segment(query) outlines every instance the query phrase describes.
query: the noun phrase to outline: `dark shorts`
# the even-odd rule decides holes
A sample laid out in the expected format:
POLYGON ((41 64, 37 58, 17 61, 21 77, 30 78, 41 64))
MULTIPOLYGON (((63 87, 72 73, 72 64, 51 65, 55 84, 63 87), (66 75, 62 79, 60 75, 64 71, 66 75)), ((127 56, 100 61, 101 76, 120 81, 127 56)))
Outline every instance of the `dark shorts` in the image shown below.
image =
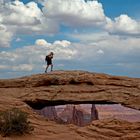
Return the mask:
POLYGON ((52 59, 48 59, 47 61, 47 65, 52 65, 52 59))

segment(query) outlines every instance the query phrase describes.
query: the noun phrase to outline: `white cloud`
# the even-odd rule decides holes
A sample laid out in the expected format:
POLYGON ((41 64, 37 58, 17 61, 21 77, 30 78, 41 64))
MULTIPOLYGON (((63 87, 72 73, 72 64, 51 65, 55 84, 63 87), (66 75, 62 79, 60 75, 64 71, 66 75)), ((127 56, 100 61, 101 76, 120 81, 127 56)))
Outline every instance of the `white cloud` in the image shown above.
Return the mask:
MULTIPOLYGON (((111 68, 118 67, 119 70, 119 65, 117 64, 124 64, 121 68, 125 69, 125 64, 133 66, 134 65, 135 66, 139 64, 138 60, 139 60, 140 47, 139 46, 140 42, 140 38, 121 38, 118 36, 109 34, 104 32, 102 35, 102 33, 95 35, 97 34, 92 35, 95 37, 92 41, 92 38, 88 38, 88 36, 92 36, 90 34, 86 34, 85 37, 85 42, 77 43, 70 42, 67 40, 57 40, 52 43, 48 43, 46 40, 42 39, 37 39, 34 45, 30 46, 26 46, 21 48, 18 48, 10 52, 11 51, 8 52, 4 51, 0 52, 0 62, 2 62, 0 66, 0 70, 6 72, 6 71, 11 72, 11 76, 13 71, 14 72, 26 72, 27 75, 32 72, 35 71, 37 72, 44 71, 45 67, 45 60, 44 62, 45 56, 51 51, 55 52, 54 53, 54 69, 68 69, 69 67, 73 67, 74 69, 79 68, 77 69, 88 67, 92 69, 93 68, 97 68, 92 65, 94 65, 100 67, 111 68), (63 44, 68 45, 66 46, 62 46, 63 44), (86 41, 87 38, 88 41, 86 41)), ((79 35, 79 40, 81 36, 82 36, 83 39, 84 35, 79 35)))
POLYGON ((0 66, 0 69, 12 72, 17 72, 21 71, 21 72, 25 71, 40 70, 41 70, 43 65, 45 62, 45 56, 51 51, 55 52, 54 53, 55 60, 67 60, 72 59, 76 52, 70 45, 71 44, 69 41, 65 40, 60 41, 58 40, 52 43, 48 43, 46 40, 42 39, 37 39, 34 45, 30 46, 25 46, 21 48, 18 48, 12 51, 1 51, 0 54, 0 62, 2 62, 0 66), (55 43, 58 42, 60 43, 55 43))
POLYGON ((44 6, 43 11, 46 15, 47 17, 57 21, 61 24, 72 26, 89 26, 96 25, 104 23, 105 19, 105 17, 103 9, 102 4, 97 1, 90 1, 86 2, 83 0, 56 0, 47 0, 43 2, 44 6))
POLYGON ((41 39, 37 39, 35 43, 36 45, 41 46, 45 46, 49 47, 51 44, 46 41, 47 40, 41 39))
POLYGON ((86 42, 87 43, 92 42, 93 45, 93 43, 96 44, 95 42, 97 42, 99 40, 104 40, 108 35, 108 33, 104 31, 100 31, 102 32, 93 32, 87 33, 89 32, 79 33, 81 32, 72 34, 67 34, 68 37, 80 40, 80 42, 86 42))
POLYGON ((0 70, 3 70, 8 69, 9 66, 5 65, 0 65, 0 70))
POLYGON ((16 52, 11 52, 1 51, 0 54, 0 61, 3 62, 12 62, 16 60, 17 58, 18 60, 18 54, 14 53, 16 52))
POLYGON ((16 1, 12 1, 14 2, 9 2, 4 4, 0 6, 1 10, 1 13, 0 14, 2 18, 2 23, 6 25, 12 25, 10 26, 18 25, 22 26, 26 25, 31 26, 36 25, 40 23, 40 19, 42 15, 42 13, 40 9, 38 8, 36 3, 34 2, 30 2, 26 4, 22 3, 24 2, 16 1))
POLYGON ((15 41, 18 42, 22 41, 22 39, 18 37, 17 37, 15 41))
MULTIPOLYGON (((46 40, 42 39, 37 39, 35 42, 35 46, 32 48, 35 48, 35 51, 38 51, 42 53, 42 51, 45 56, 46 54, 47 53, 52 51, 54 52, 57 59, 71 59, 71 57, 76 53, 70 46, 71 44, 72 43, 66 40, 57 40, 52 43, 48 43, 46 40)), ((41 56, 42 59, 45 59, 43 58, 45 57, 41 56)))
POLYGON ((96 52, 99 54, 104 54, 104 51, 100 49, 96 52))
POLYGON ((78 27, 78 28, 82 26, 90 27, 94 27, 96 25, 101 25, 99 26, 101 30, 106 29, 106 31, 112 34, 124 35, 139 36, 140 34, 140 22, 132 18, 125 14, 121 14, 120 16, 113 19, 113 20, 108 17, 104 14, 104 10, 102 4, 95 0, 93 1, 89 1, 85 2, 84 0, 56 0, 38 0, 44 5, 43 12, 45 13, 46 17, 50 19, 50 20, 54 20, 56 23, 74 27, 78 27))
MULTIPOLYGON (((90 1, 86 2, 83 0, 48 0, 41 0, 44 6, 43 11, 38 7, 37 3, 36 3, 32 1, 26 4, 20 1, 13 1, 11 2, 10 0, 4 1, 1 0, 0 9, 0 36, 4 36, 0 39, 0 47, 9 47, 13 36, 15 35, 22 34, 51 34, 55 33, 59 31, 60 25, 64 25, 71 26, 75 28, 79 28, 82 26, 88 27, 93 27, 96 25, 100 25, 99 29, 103 30, 105 28, 106 31, 112 34, 124 35, 135 36, 139 36, 140 34, 140 22, 137 21, 131 18, 127 15, 121 15, 113 20, 112 20, 108 17, 105 16, 102 4, 97 1, 90 1)), ((55 42, 57 45, 60 44, 60 46, 67 47, 67 42, 63 42, 61 45, 59 42, 55 42)), ((36 43, 41 43, 45 45, 45 42, 41 41, 40 41, 36 43)))
MULTIPOLYGON (((86 2, 83 0, 40 0, 44 6, 43 11, 39 8, 37 4, 33 1, 26 4, 20 1, 0 0, 0 47, 9 47, 13 36, 16 35, 17 39, 15 41, 20 41, 19 34, 46 34, 59 32, 58 31, 61 25, 71 26, 70 31, 75 33, 65 37, 67 38, 70 37, 71 39, 75 39, 80 41, 78 43, 74 43, 67 40, 57 40, 52 43, 50 43, 41 37, 35 41, 34 45, 21 47, 14 49, 10 51, 0 51, 0 70, 3 71, 19 72, 26 71, 24 72, 40 71, 45 63, 44 64, 45 55, 52 51, 54 52, 54 61, 56 61, 58 67, 66 67, 70 64, 67 62, 69 62, 76 67, 94 64, 102 65, 108 63, 108 65, 115 64, 113 65, 120 66, 116 64, 130 65, 133 66, 133 63, 138 64, 138 60, 140 59, 140 45, 140 22, 127 15, 122 14, 118 17, 114 18, 113 20, 105 16, 102 4, 97 1, 90 1, 86 2), (94 33, 93 27, 98 26, 100 31, 94 33), (89 34, 89 29, 91 30, 89 34)), ((67 35, 63 34, 63 28, 60 35, 67 35)), ((55 35, 59 37, 59 34, 55 35)))
POLYGON ((63 41, 57 40, 52 43, 48 43, 46 40, 42 39, 37 39, 35 43, 37 46, 35 46, 36 50, 39 50, 39 48, 41 52, 42 51, 45 56, 47 54, 45 53, 52 52, 50 51, 54 52, 56 59, 65 59, 63 60, 71 59, 76 53, 76 52, 71 46, 71 42, 66 40, 61 40, 63 41))
POLYGON ((58 46, 62 47, 60 46, 65 47, 67 47, 72 43, 66 40, 58 41, 60 40, 58 40, 54 42, 53 45, 58 46))
POLYGON ((120 15, 120 16, 115 18, 113 22, 111 19, 107 18, 106 19, 107 23, 105 28, 111 33, 117 34, 128 35, 140 35, 140 22, 137 21, 133 19, 127 15, 120 15))
POLYGON ((12 36, 13 36, 12 32, 9 32, 6 27, 7 26, 5 26, 1 24, 0 25, 0 37, 1 35, 0 40, 0 48, 10 47, 10 41, 12 40, 12 36))
MULTIPOLYGON (((130 37, 121 37, 118 35, 110 35, 109 33, 105 32, 102 32, 98 33, 86 33, 80 34, 82 33, 73 34, 69 35, 71 38, 78 39, 80 43, 78 43, 73 47, 75 48, 77 52, 76 56, 77 56, 76 60, 79 60, 85 62, 82 60, 87 60, 92 61, 96 63, 113 63, 125 61, 128 62, 135 62, 139 60, 137 59, 140 59, 139 53, 140 55, 140 45, 139 47, 140 42, 140 38, 130 37)), ((72 46, 74 45, 73 43, 72 46)))
POLYGON ((13 71, 17 72, 19 71, 22 72, 20 71, 24 72, 28 72, 33 70, 34 66, 30 64, 24 64, 14 65, 10 65, 4 64, 6 65, 2 64, 4 65, 0 65, 0 71, 5 70, 3 71, 8 71, 13 72, 11 71, 15 72, 13 71))
POLYGON ((68 37, 76 39, 80 40, 78 41, 84 44, 85 43, 93 46, 93 47, 97 46, 104 47, 108 48, 109 50, 113 48, 113 49, 117 48, 116 49, 128 51, 132 49, 136 49, 140 48, 139 43, 140 45, 140 38, 133 36, 135 37, 128 36, 126 37, 120 36, 116 34, 114 35, 104 31, 102 32, 103 31, 96 33, 80 33, 72 34, 68 34, 68 37))
POLYGON ((58 31, 58 25, 54 22, 53 21, 46 18, 43 14, 41 10, 36 3, 32 1, 26 4, 20 1, 14 1, 12 2, 8 2, 0 5, 0 23, 6 26, 10 32, 14 33, 18 33, 23 34, 21 33, 28 34, 26 33, 30 34, 34 33, 39 34, 46 33, 47 31, 48 35, 50 33, 54 33, 58 31))
POLYGON ((25 4, 22 2, 17 0, 15 1, 9 1, 11 0, 3 1, 1 0, 0 3, 0 36, 2 36, 0 39, 0 48, 3 47, 9 47, 13 36, 15 35, 18 36, 18 34, 52 34, 58 32, 59 27, 56 22, 55 22, 52 20, 46 18, 39 7, 38 7, 37 3, 36 3, 32 1, 26 4, 25 4))
POLYGON ((17 66, 13 66, 12 69, 14 71, 28 71, 26 72, 31 71, 33 70, 33 65, 29 64, 21 64, 17 66))

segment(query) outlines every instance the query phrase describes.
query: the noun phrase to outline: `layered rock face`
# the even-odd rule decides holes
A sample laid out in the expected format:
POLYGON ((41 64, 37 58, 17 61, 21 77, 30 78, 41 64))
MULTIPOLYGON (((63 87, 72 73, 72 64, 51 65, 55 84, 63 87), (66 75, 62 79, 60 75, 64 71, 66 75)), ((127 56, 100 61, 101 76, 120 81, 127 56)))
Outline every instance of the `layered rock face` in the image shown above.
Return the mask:
MULTIPOLYGON (((133 78, 116 76, 112 76, 104 74, 92 73, 81 71, 56 71, 46 74, 42 74, 34 75, 27 77, 18 78, 16 79, 0 80, 0 111, 14 107, 20 108, 20 109, 29 113, 29 119, 31 123, 35 128, 32 134, 19 137, 15 137, 6 138, 8 140, 43 140, 48 139, 55 140, 59 139, 64 140, 111 140, 129 140, 133 139, 138 140, 140 139, 140 122, 132 122, 132 123, 125 121, 113 119, 109 119, 93 121, 90 125, 83 127, 79 127, 71 124, 69 125, 58 124, 54 122, 46 120, 45 118, 37 114, 30 106, 34 107, 36 109, 40 109, 44 107, 49 104, 58 104, 67 102, 72 103, 79 102, 89 102, 93 101, 96 103, 106 103, 110 102, 124 104, 122 105, 140 110, 140 78, 133 78)), ((81 112, 76 112, 79 110, 75 110, 75 114, 73 116, 81 115, 80 121, 82 118, 81 112)), ((56 115, 54 108, 50 114, 56 115)), ((93 106, 93 112, 96 112, 93 106)), ((0 139, 5 140, 4 138, 0 137, 0 139)))
POLYGON ((46 107, 40 110, 34 110, 37 112, 41 115, 42 115, 47 118, 47 119, 52 120, 58 123, 65 124, 74 124, 78 126, 84 126, 90 124, 92 121, 100 119, 98 117, 98 113, 94 104, 92 104, 91 111, 89 112, 87 111, 79 105, 70 105, 62 106, 61 109, 61 111, 59 111, 60 109, 59 107, 52 106, 46 107))
POLYGON ((80 126, 84 126, 91 123, 92 121, 100 119, 98 117, 98 113, 96 109, 95 105, 92 104, 92 106, 90 114, 86 112, 82 109, 78 108, 77 109, 75 105, 73 108, 72 118, 71 122, 76 125, 80 126))
POLYGON ((57 120, 58 117, 57 114, 56 110, 54 106, 50 106, 50 107, 45 108, 36 112, 40 113, 38 114, 45 116, 47 119, 52 120, 57 120))
POLYGON ((98 120, 99 119, 98 114, 98 112, 94 104, 92 104, 91 113, 91 120, 98 120))

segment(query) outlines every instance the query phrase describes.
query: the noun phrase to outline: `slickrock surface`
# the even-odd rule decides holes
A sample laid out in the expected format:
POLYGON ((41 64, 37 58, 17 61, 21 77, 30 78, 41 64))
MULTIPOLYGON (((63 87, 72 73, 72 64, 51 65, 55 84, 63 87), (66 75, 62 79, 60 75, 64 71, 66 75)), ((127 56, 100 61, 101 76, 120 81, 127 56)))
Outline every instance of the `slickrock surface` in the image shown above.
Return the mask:
POLYGON ((83 127, 80 127, 72 125, 65 125, 57 124, 54 122, 48 121, 43 117, 34 112, 32 108, 23 101, 30 103, 35 108, 42 108, 51 101, 55 101, 55 103, 68 101, 73 103, 77 101, 89 101, 100 102, 104 103, 111 102, 120 103, 126 106, 140 110, 140 78, 130 78, 126 77, 112 76, 104 74, 92 73, 81 71, 55 71, 47 74, 42 74, 34 75, 27 77, 18 78, 16 79, 0 80, 0 111, 14 107, 17 107, 29 113, 29 119, 34 127, 35 129, 30 135, 26 135, 21 137, 15 137, 4 138, 0 137, 1 140, 50 140, 103 140, 136 140, 140 140, 140 122, 135 123, 131 123, 126 121, 112 119, 104 120, 93 121, 91 125, 83 127))

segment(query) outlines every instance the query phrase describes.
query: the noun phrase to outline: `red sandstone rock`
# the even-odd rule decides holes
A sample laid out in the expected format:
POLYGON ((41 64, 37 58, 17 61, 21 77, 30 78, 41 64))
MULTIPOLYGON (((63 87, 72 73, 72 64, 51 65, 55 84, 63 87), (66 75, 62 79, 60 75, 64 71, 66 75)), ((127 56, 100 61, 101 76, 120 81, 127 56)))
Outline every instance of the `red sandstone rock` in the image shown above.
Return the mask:
POLYGON ((29 119, 31 123, 35 128, 32 134, 24 135, 26 136, 4 138, 0 137, 0 140, 48 140, 46 139, 53 140, 101 140, 140 140, 140 122, 132 123, 126 121, 111 119, 101 120, 97 121, 93 121, 89 126, 83 127, 78 127, 73 125, 69 125, 57 124, 51 121, 48 121, 43 117, 34 112, 32 108, 23 101, 28 101, 34 105, 34 103, 39 103, 41 107, 49 101, 59 101, 57 100, 66 101, 107 101, 120 103, 127 106, 140 110, 140 78, 133 78, 114 76, 103 74, 92 73, 80 71, 56 71, 46 74, 42 74, 34 75, 27 77, 18 78, 16 79, 0 80, 0 110, 8 109, 14 107, 20 108, 20 109, 29 113, 29 119))
POLYGON ((90 112, 85 110, 86 108, 82 107, 84 106, 78 105, 64 105, 59 107, 51 106, 46 107, 40 110, 34 110, 37 112, 41 115, 43 115, 46 119, 54 121, 59 123, 68 124, 74 124, 80 126, 84 126, 90 124, 90 122, 91 122, 98 119, 98 113, 96 109, 95 105, 92 104, 92 107, 90 109, 91 111, 90 112))
POLYGON ((94 104, 92 104, 91 113, 91 121, 96 120, 98 120, 99 119, 98 114, 98 112, 94 104))

